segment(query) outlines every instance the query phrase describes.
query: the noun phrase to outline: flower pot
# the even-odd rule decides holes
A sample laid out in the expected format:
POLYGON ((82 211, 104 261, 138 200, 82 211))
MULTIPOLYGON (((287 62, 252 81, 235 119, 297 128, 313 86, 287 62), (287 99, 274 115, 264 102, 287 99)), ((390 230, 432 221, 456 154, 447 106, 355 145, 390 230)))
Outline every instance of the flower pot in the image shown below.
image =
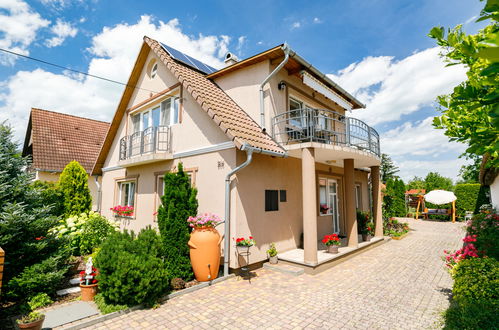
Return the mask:
POLYGON ((372 237, 370 234, 362 234, 362 240, 365 241, 370 241, 372 237))
POLYGON ((190 257, 192 266, 196 280, 200 282, 204 282, 214 280, 218 276, 221 254, 220 245, 222 238, 216 229, 211 227, 202 227, 200 228, 195 228, 190 237, 188 244, 190 248, 190 257))
POLYGON ((21 324, 17 324, 20 329, 39 330, 41 329, 45 318, 45 315, 41 315, 43 316, 38 320, 34 322, 21 324))
POLYGON ((97 288, 98 284, 96 283, 97 284, 92 284, 88 285, 80 284, 81 292, 81 301, 93 301, 94 299, 94 297, 97 293, 97 288))
POLYGON ((327 251, 328 253, 337 254, 339 251, 339 246, 337 245, 331 245, 327 246, 327 251))
POLYGON ((270 256, 269 259, 269 263, 272 264, 277 264, 278 262, 278 257, 277 255, 275 256, 270 256))

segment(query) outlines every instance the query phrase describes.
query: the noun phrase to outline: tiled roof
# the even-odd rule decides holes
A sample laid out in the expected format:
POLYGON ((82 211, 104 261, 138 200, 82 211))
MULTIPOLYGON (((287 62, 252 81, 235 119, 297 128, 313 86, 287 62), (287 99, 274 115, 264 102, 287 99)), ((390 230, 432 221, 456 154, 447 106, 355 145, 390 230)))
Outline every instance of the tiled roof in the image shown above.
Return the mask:
POLYGON ((424 194, 426 193, 426 190, 424 189, 411 189, 407 191, 406 190, 405 194, 413 195, 424 194))
POLYGON ((174 60, 163 48, 156 40, 144 36, 144 41, 148 44, 155 53, 203 109, 235 144, 239 148, 246 143, 254 147, 280 153, 285 153, 284 149, 266 133, 262 131, 261 127, 219 87, 212 81, 208 79, 205 75, 193 69, 174 60))
MULTIPOLYGON (((96 160, 109 128, 109 123, 40 109, 32 108, 28 130, 31 129, 32 139, 32 148, 33 168, 38 169, 54 171, 62 171, 70 161, 75 160, 79 162, 89 174, 90 173, 96 160)), ((25 144, 25 154, 29 140, 25 144)), ((29 130, 26 139, 30 139, 29 130)))

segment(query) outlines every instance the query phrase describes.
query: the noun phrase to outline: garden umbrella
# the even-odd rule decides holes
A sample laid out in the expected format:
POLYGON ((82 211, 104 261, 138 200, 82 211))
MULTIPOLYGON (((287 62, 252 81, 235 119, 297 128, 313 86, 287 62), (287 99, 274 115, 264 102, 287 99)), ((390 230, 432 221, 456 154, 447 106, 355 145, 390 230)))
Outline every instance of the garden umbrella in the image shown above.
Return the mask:
POLYGON ((457 198, 454 194, 453 192, 441 190, 434 190, 423 196, 427 202, 439 205, 454 202, 457 198))

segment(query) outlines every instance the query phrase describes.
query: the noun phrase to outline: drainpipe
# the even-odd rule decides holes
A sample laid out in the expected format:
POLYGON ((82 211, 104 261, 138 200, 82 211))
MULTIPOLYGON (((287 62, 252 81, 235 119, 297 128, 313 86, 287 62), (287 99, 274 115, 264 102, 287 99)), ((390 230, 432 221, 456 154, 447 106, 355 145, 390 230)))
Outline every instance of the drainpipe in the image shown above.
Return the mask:
POLYGON ((224 277, 229 275, 230 232, 230 190, 231 176, 235 174, 235 173, 249 165, 252 161, 253 153, 259 153, 279 157, 287 157, 287 153, 283 153, 285 154, 265 150, 258 148, 253 147, 245 143, 241 150, 246 151, 247 155, 247 158, 245 162, 238 166, 226 175, 225 184, 225 209, 224 232, 224 277))
POLYGON ((263 89, 265 84, 288 62, 291 50, 289 46, 285 43, 281 48, 284 52, 285 56, 282 62, 267 76, 261 84, 260 87, 259 91, 260 101, 260 115, 262 131, 266 131, 265 115, 264 96, 264 91, 263 89))
POLYGON ((97 189, 97 205, 96 212, 100 213, 101 209, 101 198, 102 194, 101 185, 98 180, 99 175, 94 175, 95 185, 96 183, 97 189))

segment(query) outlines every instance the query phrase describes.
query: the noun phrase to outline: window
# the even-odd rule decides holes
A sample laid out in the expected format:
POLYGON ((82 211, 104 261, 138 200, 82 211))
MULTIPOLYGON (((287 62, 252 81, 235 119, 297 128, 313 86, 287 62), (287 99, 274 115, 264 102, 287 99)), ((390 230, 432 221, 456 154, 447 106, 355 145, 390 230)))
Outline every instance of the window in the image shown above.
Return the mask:
POLYGON ((304 127, 305 122, 303 116, 303 112, 300 110, 304 108, 303 103, 294 99, 290 98, 289 101, 290 119, 289 117, 290 125, 297 127, 295 128, 300 128, 304 127))
POLYGON ((155 78, 155 77, 157 74, 158 65, 159 64, 155 63, 152 68, 151 71, 151 75, 150 73, 151 79, 155 78))
POLYGON ((119 205, 124 206, 134 206, 135 196, 135 182, 131 181, 127 182, 120 182, 118 183, 119 187, 119 205))
POLYGON ((286 202, 287 200, 287 191, 285 190, 280 190, 279 193, 280 198, 280 202, 286 202))
POLYGON ((279 191, 277 190, 265 190, 265 211, 278 211, 279 191))
POLYGON ((133 133, 143 131, 149 127, 170 126, 179 122, 179 98, 175 97, 167 99, 160 104, 151 109, 146 110, 131 116, 133 133))
POLYGON ((339 226, 338 193, 338 185, 337 180, 333 179, 325 178, 319 178, 319 209, 320 215, 332 215, 333 221, 333 232, 339 232, 339 226))
POLYGON ((361 184, 355 184, 356 207, 356 209, 361 210, 362 208, 362 195, 361 184))

